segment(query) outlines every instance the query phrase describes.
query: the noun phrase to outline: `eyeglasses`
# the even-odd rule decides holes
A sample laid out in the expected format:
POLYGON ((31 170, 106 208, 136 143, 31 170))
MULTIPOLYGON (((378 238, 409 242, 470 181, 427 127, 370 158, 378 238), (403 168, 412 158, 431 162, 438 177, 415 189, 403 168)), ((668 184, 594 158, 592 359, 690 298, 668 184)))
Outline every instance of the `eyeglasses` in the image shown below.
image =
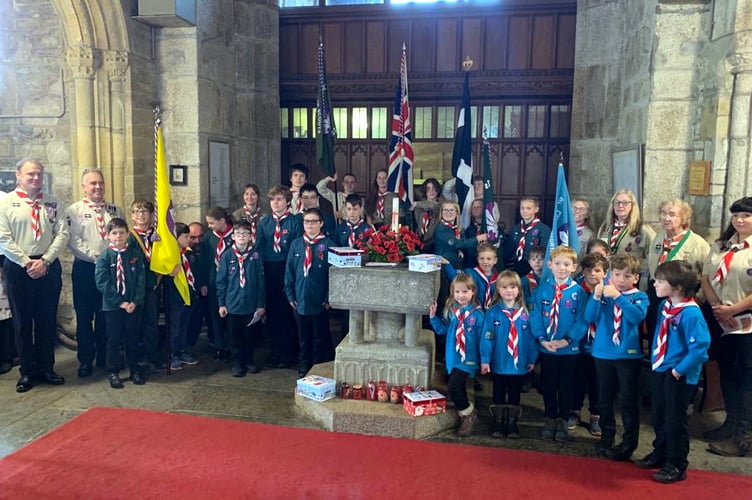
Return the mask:
POLYGON ((320 219, 304 219, 303 222, 305 224, 314 224, 322 222, 322 220, 320 219))
POLYGON ((574 208, 573 206, 573 211, 578 212, 583 212, 588 211, 588 208, 586 207, 579 207, 575 206, 574 208))
POLYGON ((626 200, 628 201, 616 200, 613 203, 614 206, 628 206, 632 204, 632 201, 626 200))
POLYGON ((678 218, 678 215, 677 214, 665 213, 660 213, 659 216, 659 218, 668 219, 674 219, 678 218))
POLYGON ((251 233, 247 231, 239 231, 235 230, 234 233, 235 235, 240 236, 250 236, 251 233))
POLYGON ((450 208, 446 209, 442 209, 442 213, 455 213, 458 211, 454 208, 450 208))

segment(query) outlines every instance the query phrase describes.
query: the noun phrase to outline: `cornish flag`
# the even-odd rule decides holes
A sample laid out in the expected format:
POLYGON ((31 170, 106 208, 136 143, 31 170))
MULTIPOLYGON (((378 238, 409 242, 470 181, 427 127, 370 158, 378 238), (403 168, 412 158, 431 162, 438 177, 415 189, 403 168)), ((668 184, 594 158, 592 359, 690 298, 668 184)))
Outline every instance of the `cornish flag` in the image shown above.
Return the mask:
POLYGON ((392 133, 390 143, 390 152, 388 174, 388 190, 397 193, 398 197, 409 206, 413 202, 413 177, 412 166, 414 159, 414 154, 411 140, 412 134, 408 96, 406 57, 406 48, 403 42, 400 72, 400 76, 397 87, 392 125, 392 133))
POLYGON ((455 189, 461 211, 461 227, 467 227, 470 221, 473 196, 472 174, 473 176, 471 142, 471 119, 469 85, 469 73, 465 72, 462 106, 460 110, 453 152, 452 167, 452 175, 456 178, 455 189))

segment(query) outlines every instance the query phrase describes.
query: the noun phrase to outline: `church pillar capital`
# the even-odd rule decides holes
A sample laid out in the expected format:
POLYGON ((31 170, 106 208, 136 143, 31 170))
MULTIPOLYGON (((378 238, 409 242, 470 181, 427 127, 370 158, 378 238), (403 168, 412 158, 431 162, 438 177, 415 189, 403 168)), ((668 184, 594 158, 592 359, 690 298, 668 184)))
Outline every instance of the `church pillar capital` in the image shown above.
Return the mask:
POLYGON ((95 49, 88 47, 68 47, 65 53, 66 61, 71 72, 74 78, 84 78, 93 79, 97 68, 97 55, 95 49))
POLYGON ((103 53, 104 64, 103 65, 109 80, 125 80, 125 74, 130 64, 129 57, 129 53, 126 51, 112 50, 105 50, 103 53))

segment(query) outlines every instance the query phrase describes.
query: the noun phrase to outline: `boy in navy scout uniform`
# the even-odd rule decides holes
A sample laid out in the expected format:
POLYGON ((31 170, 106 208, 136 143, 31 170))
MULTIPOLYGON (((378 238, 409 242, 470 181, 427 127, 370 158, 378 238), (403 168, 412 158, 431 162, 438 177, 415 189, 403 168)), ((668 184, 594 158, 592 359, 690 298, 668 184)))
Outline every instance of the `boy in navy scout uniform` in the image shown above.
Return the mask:
POLYGON ((529 255, 527 260, 530 271, 525 275, 520 277, 523 289, 524 297, 526 304, 531 304, 532 294, 535 289, 542 280, 542 273, 545 257, 545 248, 541 246, 533 246, 529 251, 529 255))
POLYGON ((267 192, 272 213, 262 218, 259 224, 256 247, 262 256, 265 279, 265 292, 267 307, 266 311, 268 331, 270 335, 272 353, 268 366, 274 368, 288 368, 296 365, 298 349, 297 328, 295 324, 294 311, 290 306, 285 291, 285 266, 291 243, 303 234, 301 218, 292 214, 289 208, 292 197, 290 189, 279 184, 267 192))
POLYGON ((316 208, 322 210, 323 218, 323 225, 322 232, 329 238, 333 240, 337 222, 333 214, 328 212, 322 208, 320 204, 321 198, 316 186, 310 183, 305 183, 300 190, 300 197, 302 204, 302 209, 298 216, 302 216, 302 212, 311 208, 316 208))
POLYGON ((597 448, 599 455, 616 461, 628 461, 638 444, 639 432, 639 378, 642 355, 640 344, 639 327, 646 315, 649 302, 647 295, 636 288, 640 275, 641 264, 637 258, 631 255, 620 255, 613 258, 610 264, 610 282, 596 285, 586 307, 585 318, 586 323, 597 323, 591 351, 594 359, 597 379, 600 420, 602 435, 597 448), (619 396, 624 430, 622 443, 615 446, 616 426, 613 406, 618 392, 619 396))
POLYGON ((148 364, 158 370, 166 369, 166 362, 160 357, 159 334, 158 325, 161 301, 161 284, 162 276, 150 270, 151 251, 155 235, 153 223, 155 208, 152 202, 144 200, 135 200, 131 206, 131 217, 133 224, 128 241, 129 248, 140 250, 144 260, 145 274, 144 284, 145 292, 143 303, 143 308, 140 315, 140 340, 143 358, 148 364))
POLYGON ((244 377, 247 372, 256 373, 261 371, 254 363, 250 324, 256 315, 260 316, 264 315, 265 299, 265 288, 263 266, 259 252, 250 246, 251 234, 251 223, 241 219, 235 226, 232 247, 222 255, 217 273, 217 294, 219 306, 218 314, 222 317, 227 317, 228 328, 237 350, 234 364, 231 373, 233 377, 244 377))
POLYGON ((686 470, 688 466, 689 439, 686 409, 699 378, 702 366, 708 359, 707 351, 711 342, 707 324, 693 296, 698 284, 697 272, 688 262, 676 260, 663 263, 656 269, 654 285, 657 297, 666 299, 660 304, 658 321, 651 351, 651 367, 652 417, 655 434, 652 452, 635 462, 638 467, 649 469, 661 468, 653 477, 656 482, 671 483, 686 479, 686 470))
POLYGON ((363 198, 357 194, 349 194, 345 199, 345 220, 336 226, 333 238, 337 246, 355 248, 359 238, 367 229, 374 227, 367 223, 363 217, 363 198))
POLYGON ((579 351, 579 342, 585 333, 583 315, 586 304, 586 299, 582 287, 571 278, 577 267, 577 252, 570 247, 562 245, 551 251, 548 264, 553 276, 541 282, 532 294, 531 326, 539 344, 542 388, 546 421, 541 432, 541 438, 545 440, 570 441, 566 421, 571 411, 577 355, 579 351))
POLYGON ((304 235, 292 242, 287 259, 284 284, 288 302, 297 314, 300 355, 298 376, 304 376, 314 364, 331 361, 335 356, 329 326, 328 310, 329 278, 328 249, 335 244, 322 233, 323 221, 322 211, 314 207, 303 211, 304 235))
POLYGON ((102 295, 102 307, 105 317, 107 332, 107 368, 110 373, 108 381, 112 389, 123 389, 123 383, 119 376, 121 362, 121 346, 124 347, 127 363, 130 369, 132 383, 142 386, 145 382, 139 363, 141 359, 138 334, 140 308, 143 304, 145 291, 144 284, 145 278, 144 261, 141 253, 136 249, 128 246, 128 225, 123 219, 113 218, 107 225, 106 230, 110 246, 98 257, 95 267, 95 279, 97 287, 102 295))
POLYGON ((537 198, 523 197, 520 203, 520 212, 521 220, 512 230, 506 240, 505 260, 521 277, 525 276, 530 270, 528 263, 530 249, 534 246, 545 246, 549 239, 551 229, 538 218, 540 207, 537 198))
POLYGON ((123 218, 121 210, 113 204, 109 204, 104 200, 105 184, 102 172, 97 169, 86 169, 82 177, 83 199, 71 205, 65 213, 70 235, 68 246, 74 258, 71 274, 74 306, 76 317, 77 356, 80 364, 77 375, 82 378, 91 376, 95 357, 100 368, 106 368, 106 338, 104 321, 101 309, 102 297, 96 286, 94 277, 96 260, 107 246, 106 224, 113 218, 123 218))

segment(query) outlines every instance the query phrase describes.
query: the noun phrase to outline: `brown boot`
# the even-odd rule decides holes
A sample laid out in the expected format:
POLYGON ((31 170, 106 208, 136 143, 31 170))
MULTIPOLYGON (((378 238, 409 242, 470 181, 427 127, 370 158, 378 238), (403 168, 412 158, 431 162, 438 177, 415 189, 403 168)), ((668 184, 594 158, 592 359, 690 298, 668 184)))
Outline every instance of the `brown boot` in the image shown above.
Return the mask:
POLYGON ((461 421, 458 432, 460 436, 465 437, 472 435, 476 424, 478 419, 477 413, 475 411, 472 403, 464 410, 458 412, 461 418, 461 421))
POLYGON ((743 457, 748 455, 752 455, 752 392, 742 392, 743 410, 743 415, 739 420, 733 437, 722 441, 710 443, 709 447, 709 451, 722 456, 733 457, 743 457))

